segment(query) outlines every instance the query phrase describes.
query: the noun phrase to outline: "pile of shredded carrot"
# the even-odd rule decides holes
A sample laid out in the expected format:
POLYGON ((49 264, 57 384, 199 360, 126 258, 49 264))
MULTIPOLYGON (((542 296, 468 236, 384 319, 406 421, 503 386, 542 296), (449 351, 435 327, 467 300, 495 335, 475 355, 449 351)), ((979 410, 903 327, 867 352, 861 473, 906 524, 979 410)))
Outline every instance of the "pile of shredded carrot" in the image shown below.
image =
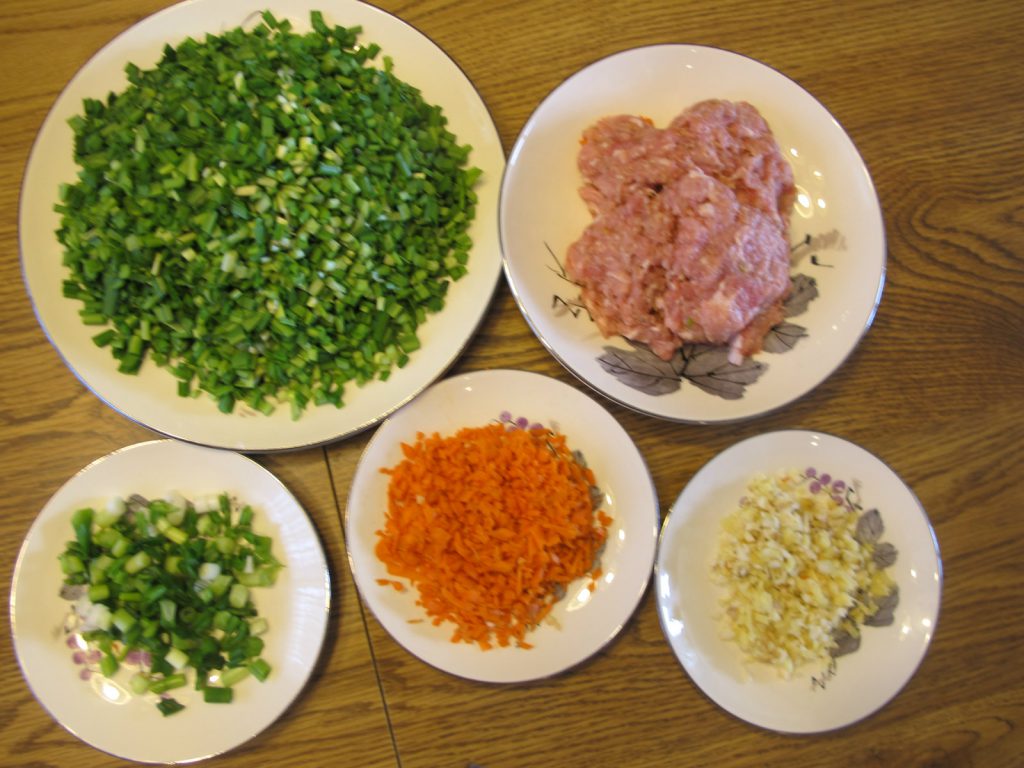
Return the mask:
MULTIPOLYGON (((600 576, 599 557, 612 519, 595 507, 590 489, 595 486, 593 473, 568 449, 565 436, 542 428, 518 429, 497 423, 486 426, 465 428, 448 437, 418 433, 415 444, 402 443, 404 458, 396 467, 380 469, 390 477, 385 528, 377 531, 376 553, 391 575, 411 581, 418 588, 418 601, 436 626, 447 620, 456 625, 451 641, 475 643, 485 650, 497 645, 530 648, 524 635, 542 621, 572 581, 587 576, 594 580, 600 576)), ((402 581, 379 579, 379 583, 405 589, 402 581)))

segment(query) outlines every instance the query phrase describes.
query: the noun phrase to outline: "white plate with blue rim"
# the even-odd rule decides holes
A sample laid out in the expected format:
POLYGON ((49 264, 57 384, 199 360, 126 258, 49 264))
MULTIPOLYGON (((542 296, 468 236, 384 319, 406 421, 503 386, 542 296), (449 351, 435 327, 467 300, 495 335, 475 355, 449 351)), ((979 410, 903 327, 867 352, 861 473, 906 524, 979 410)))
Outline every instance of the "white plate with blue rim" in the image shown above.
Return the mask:
POLYGON ((20 200, 19 235, 23 274, 39 323, 65 363, 90 391, 115 410, 158 433, 199 444, 252 452, 298 449, 350 436, 377 423, 437 379, 461 354, 483 317, 500 276, 501 262, 496 216, 498 191, 506 160, 494 123, 478 92, 459 66, 434 42, 396 16, 356 0, 193 0, 170 6, 128 28, 95 54, 65 87, 43 123, 27 163, 20 200), (266 9, 301 33, 310 30, 310 12, 319 9, 328 25, 362 26, 359 44, 377 43, 382 49, 374 64, 381 68, 384 55, 393 58, 395 76, 420 89, 426 101, 440 106, 460 144, 473 146, 468 162, 484 172, 474 188, 478 196, 476 215, 468 232, 472 242, 467 274, 450 285, 443 310, 433 314, 417 329, 421 345, 403 368, 394 368, 386 381, 374 380, 361 387, 348 383, 343 407, 309 406, 298 420, 292 418, 286 402, 268 416, 239 403, 231 414, 222 414, 211 396, 178 397, 176 378, 167 370, 145 360, 137 376, 122 374, 108 349, 96 347, 91 338, 103 328, 83 325, 78 316, 81 302, 64 298, 61 285, 67 275, 62 263, 63 250, 55 234, 61 223, 55 209, 60 184, 76 180, 72 131, 66 121, 81 112, 84 98, 102 99, 127 85, 124 67, 130 62, 142 68, 154 67, 166 45, 253 24, 266 9))
POLYGON ((540 374, 509 370, 486 370, 444 379, 388 419, 377 430, 360 459, 350 491, 345 517, 347 551, 356 586, 376 617, 393 638, 415 656, 437 668, 460 677, 492 683, 518 683, 552 676, 583 662, 615 638, 633 614, 649 582, 658 530, 658 502, 649 471, 634 443, 612 415, 588 395, 571 386, 540 374), (388 507, 388 477, 379 470, 397 465, 403 458, 402 443, 414 443, 418 433, 450 435, 464 427, 482 426, 498 421, 525 426, 536 423, 565 435, 570 449, 581 451, 602 493, 602 508, 612 519, 600 561, 601 576, 595 581, 585 577, 572 582, 546 619, 524 637, 533 647, 496 646, 486 651, 474 644, 452 642, 454 625, 446 621, 436 627, 416 602, 417 590, 409 584, 400 592, 388 584, 395 580, 375 553, 378 530, 383 528, 388 507))
POLYGON ((37 700, 60 725, 89 745, 120 758, 147 763, 186 763, 217 755, 237 747, 272 725, 302 692, 318 659, 325 635, 330 606, 330 574, 319 539, 301 504, 273 474, 252 460, 238 454, 161 439, 129 446, 92 462, 66 482, 47 502, 31 526, 16 561, 11 589, 10 613, 15 653, 25 679, 37 700), (156 708, 154 694, 133 695, 128 680, 131 671, 123 667, 112 677, 103 676, 67 621, 72 603, 60 596, 64 576, 57 559, 73 535, 70 516, 80 507, 103 507, 111 497, 139 494, 147 498, 162 498, 174 490, 190 500, 225 492, 254 508, 253 530, 272 539, 272 553, 283 565, 274 587, 253 589, 252 601, 269 626, 262 656, 272 668, 264 683, 251 678, 235 686, 234 701, 228 705, 207 704, 191 686, 174 690, 174 698, 186 708, 165 718, 156 708))
POLYGON ((942 571, 938 543, 923 506, 907 485, 883 462, 859 446, 829 434, 807 431, 780 431, 749 438, 726 449, 700 469, 681 492, 662 525, 654 579, 657 608, 663 631, 679 662, 696 685, 719 706, 739 718, 763 728, 790 733, 812 733, 842 728, 873 714, 897 695, 919 668, 936 630, 941 599, 942 571), (736 508, 754 474, 789 471, 801 474, 810 491, 843 495, 862 516, 876 510, 882 527, 875 527, 876 545, 887 542, 895 559, 887 568, 898 589, 898 601, 879 626, 861 626, 859 647, 801 667, 787 677, 768 665, 747 660, 727 634, 720 602, 726 591, 711 577, 723 519, 736 508))
POLYGON ((622 405, 651 416, 686 423, 721 423, 751 418, 782 407, 813 390, 845 361, 871 324, 883 291, 886 257, 884 226, 877 196, 869 172, 849 136, 825 107, 796 82, 762 63, 730 51, 694 45, 668 44, 637 48, 610 55, 571 75, 548 95, 529 118, 510 153, 499 202, 500 234, 506 275, 522 313, 541 342, 571 372, 590 387, 622 405), (620 114, 645 116, 662 128, 685 108, 706 98, 750 102, 766 119, 795 176, 796 196, 790 223, 792 293, 785 306, 786 318, 765 338, 765 351, 732 365, 727 347, 687 344, 668 362, 620 337, 604 338, 579 299, 579 288, 565 274, 566 251, 592 219, 578 191, 583 181, 576 164, 582 132, 601 118, 620 114))

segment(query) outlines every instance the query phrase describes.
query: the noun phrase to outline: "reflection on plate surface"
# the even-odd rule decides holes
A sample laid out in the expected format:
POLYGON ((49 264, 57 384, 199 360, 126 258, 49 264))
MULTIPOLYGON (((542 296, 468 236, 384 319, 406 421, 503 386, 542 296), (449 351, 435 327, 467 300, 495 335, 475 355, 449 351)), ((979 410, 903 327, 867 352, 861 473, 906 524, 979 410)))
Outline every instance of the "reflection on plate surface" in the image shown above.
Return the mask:
POLYGON ((675 421, 713 423, 750 418, 781 407, 813 389, 846 359, 870 324, 881 296, 886 258, 883 224, 875 190, 864 164, 848 136, 822 105, 792 80, 751 59, 724 50, 688 45, 658 45, 624 51, 596 62, 567 79, 540 104, 523 129, 513 149, 502 186, 499 210, 504 269, 521 310, 539 339, 568 370, 602 394, 640 412, 675 421), (749 101, 764 115, 793 170, 798 193, 791 222, 793 276, 816 290, 817 299, 788 309, 784 328, 770 336, 769 350, 735 368, 726 364, 724 352, 698 347, 667 363, 619 338, 604 339, 578 302, 578 288, 566 279, 563 268, 566 252, 591 220, 577 190, 583 182, 575 164, 583 130, 603 117, 620 114, 644 115, 661 128, 691 103, 712 98, 749 101))
POLYGON ((662 527, 655 571, 656 598, 662 627, 672 649, 695 684, 725 710, 753 724, 782 732, 811 733, 843 727, 866 717, 885 705, 904 687, 921 663, 934 633, 940 605, 942 573, 937 542, 925 512, 913 492, 881 461, 857 445, 821 432, 787 431, 764 434, 738 443, 715 457, 691 479, 673 506, 662 527), (821 668, 802 668, 788 681, 764 665, 745 664, 737 645, 722 639, 722 626, 717 618, 722 590, 712 582, 710 567, 715 555, 722 518, 735 508, 753 474, 816 467, 858 483, 864 507, 880 509, 885 525, 885 540, 893 544, 900 555, 889 571, 899 586, 900 600, 890 627, 864 627, 860 649, 821 668))
POLYGON ((646 466, 632 441, 614 418, 591 398, 568 385, 537 374, 506 370, 489 370, 454 377, 441 381, 383 423, 364 451, 354 477, 346 511, 346 539, 350 563, 359 591, 386 630, 411 653, 441 670, 470 679, 497 683, 520 682, 558 674, 590 657, 616 636, 635 610, 650 578, 658 527, 658 501, 646 466), (452 625, 433 626, 429 621, 410 623, 426 616, 415 603, 415 588, 400 593, 376 582, 391 577, 373 552, 387 507, 387 477, 378 470, 396 465, 402 459, 401 442, 414 442, 417 432, 451 434, 463 427, 483 425, 501 419, 503 413, 537 422, 565 434, 570 448, 581 451, 605 495, 605 511, 613 518, 601 563, 603 573, 592 592, 585 579, 575 581, 546 622, 526 636, 533 649, 498 648, 482 651, 475 645, 451 643, 452 625))
POLYGON ((40 130, 27 165, 20 202, 19 231, 23 273, 38 318, 46 334, 71 370, 93 393, 122 414, 158 432, 195 443, 247 451, 270 451, 305 447, 348 436, 374 424, 421 391, 445 371, 464 348, 486 310, 500 274, 500 250, 495 212, 505 158, 496 129, 479 94, 457 65, 429 39, 398 18, 356 0, 295 0, 291 2, 248 0, 197 0, 172 6, 129 28, 95 55, 70 82, 55 103, 40 130), (118 373, 110 352, 91 343, 97 328, 82 325, 77 314, 81 303, 62 297, 62 249, 55 236, 60 220, 54 209, 59 183, 75 179, 71 130, 66 120, 81 111, 83 97, 101 98, 125 85, 124 65, 130 61, 144 68, 156 64, 165 44, 211 32, 216 34, 241 25, 266 8, 301 32, 309 29, 310 10, 322 10, 327 23, 363 27, 360 43, 377 42, 394 61, 394 74, 420 89, 427 101, 441 106, 459 143, 473 146, 470 163, 484 170, 476 189, 479 199, 470 235, 473 241, 468 274, 451 285, 444 310, 429 317, 418 333, 422 344, 404 368, 394 370, 387 381, 347 386, 344 408, 310 407, 302 418, 293 422, 286 404, 267 417, 238 406, 231 416, 220 413, 214 400, 205 395, 195 399, 177 397, 176 378, 148 362, 136 377, 118 373))
POLYGON ((49 499, 30 529, 16 563, 11 591, 11 620, 16 654, 24 676, 37 699, 63 727, 92 746, 121 758, 143 762, 186 762, 218 754, 240 745, 270 726, 301 692, 316 663, 326 630, 330 595, 329 571, 317 534, 297 500, 269 471, 239 454, 163 440, 129 446, 96 461, 72 477, 49 499), (284 565, 275 587, 258 590, 252 599, 269 624, 264 655, 273 670, 264 684, 252 679, 237 687, 233 704, 226 706, 205 704, 192 688, 178 689, 175 697, 187 708, 165 719, 149 700, 132 698, 120 683, 95 675, 83 682, 61 629, 70 605, 59 594, 63 578, 57 559, 71 535, 70 517, 77 508, 105 504, 110 497, 137 493, 158 499, 173 489, 189 498, 227 492, 254 506, 256 531, 272 536, 274 554, 284 565))

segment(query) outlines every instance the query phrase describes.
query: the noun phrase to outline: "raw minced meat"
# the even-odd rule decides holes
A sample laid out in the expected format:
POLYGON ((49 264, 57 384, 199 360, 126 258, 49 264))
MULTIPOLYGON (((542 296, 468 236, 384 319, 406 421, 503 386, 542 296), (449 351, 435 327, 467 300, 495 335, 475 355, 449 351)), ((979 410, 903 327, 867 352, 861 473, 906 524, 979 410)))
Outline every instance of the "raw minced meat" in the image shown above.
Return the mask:
POLYGON ((793 175, 762 116, 748 103, 711 100, 692 105, 662 130, 645 118, 624 115, 604 118, 584 132, 577 164, 586 182, 579 192, 595 218, 567 253, 567 276, 581 286, 581 297, 604 336, 620 335, 645 344, 667 361, 684 342, 731 345, 735 358, 759 352, 766 332, 783 317, 782 303, 790 290, 788 220, 794 196, 793 175))

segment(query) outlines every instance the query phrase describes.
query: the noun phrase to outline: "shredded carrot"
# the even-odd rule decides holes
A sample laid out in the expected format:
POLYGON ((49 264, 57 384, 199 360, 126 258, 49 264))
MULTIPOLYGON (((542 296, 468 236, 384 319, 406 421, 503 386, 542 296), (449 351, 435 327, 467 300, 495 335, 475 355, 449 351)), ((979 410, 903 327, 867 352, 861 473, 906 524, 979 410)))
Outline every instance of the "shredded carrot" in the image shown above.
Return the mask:
POLYGON ((611 519, 601 511, 596 516, 590 489, 596 484, 592 471, 575 459, 563 435, 541 428, 513 429, 499 424, 465 428, 450 437, 418 433, 415 444, 402 443, 404 458, 396 467, 380 469, 390 477, 385 528, 377 531, 376 553, 392 576, 410 580, 418 589, 418 603, 437 626, 446 621, 456 624, 451 641, 475 643, 486 650, 495 642, 500 646, 532 647, 523 637, 540 623, 573 580, 586 576, 596 580, 599 574, 599 557, 611 519))

